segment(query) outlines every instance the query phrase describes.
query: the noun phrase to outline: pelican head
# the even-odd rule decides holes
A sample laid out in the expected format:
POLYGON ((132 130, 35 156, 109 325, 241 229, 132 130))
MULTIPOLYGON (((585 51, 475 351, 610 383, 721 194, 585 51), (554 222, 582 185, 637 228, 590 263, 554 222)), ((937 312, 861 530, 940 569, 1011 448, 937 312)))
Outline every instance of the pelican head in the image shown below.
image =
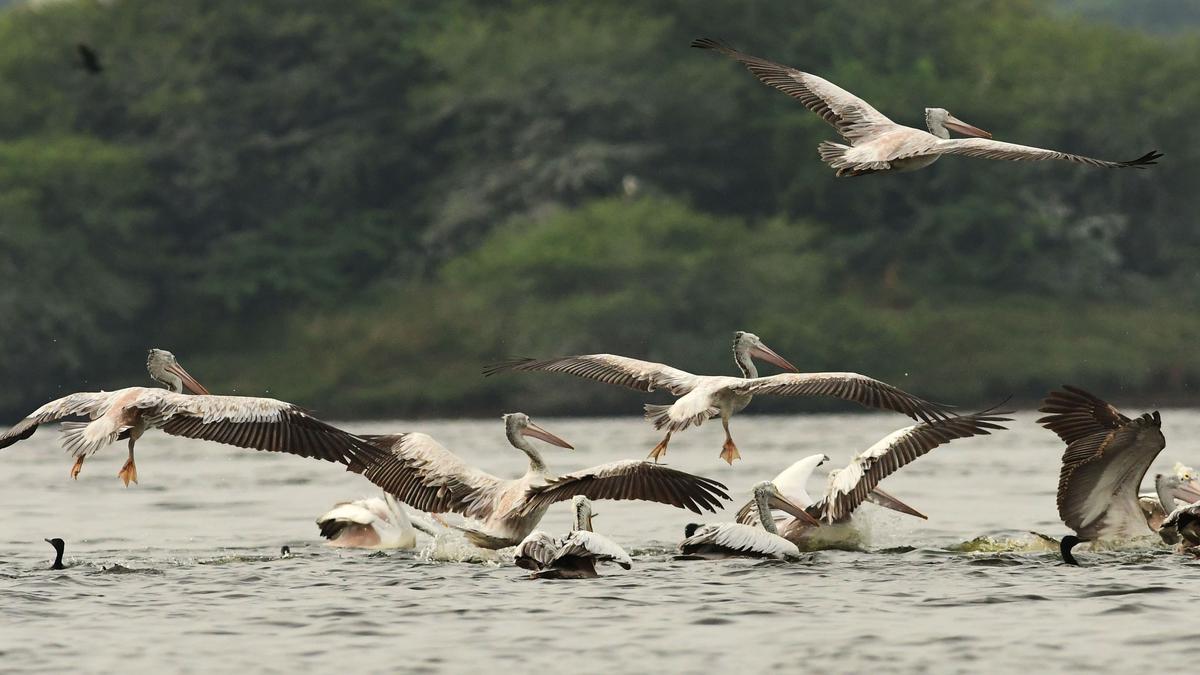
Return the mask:
POLYGON ((818 521, 806 512, 804 508, 796 504, 782 494, 773 481, 761 481, 753 486, 752 490, 757 509, 764 526, 769 531, 773 530, 774 524, 770 514, 771 509, 777 509, 783 511, 796 518, 811 525, 820 525, 818 521))
POLYGON ((1177 464, 1172 472, 1167 474, 1157 474, 1155 478, 1155 489, 1164 510, 1168 512, 1174 510, 1176 500, 1191 503, 1200 501, 1200 484, 1193 470, 1181 464, 1177 464))
POLYGON ((211 393, 197 381, 185 370, 180 366, 175 357, 171 352, 165 350, 151 348, 147 360, 147 368, 151 377, 174 393, 186 393, 196 395, 208 395, 211 393))
POLYGON ((502 417, 505 423, 507 435, 511 443, 519 448, 521 447, 520 437, 530 437, 539 439, 556 446, 567 449, 575 449, 569 443, 534 424, 526 414, 517 412, 506 414, 502 417))
POLYGON ((925 108, 927 126, 932 134, 944 139, 949 139, 951 131, 964 135, 974 137, 991 138, 992 134, 962 121, 943 108, 925 108))
POLYGON ((581 495, 577 495, 573 497, 572 503, 575 516, 575 530, 580 530, 593 531, 592 520, 597 514, 593 512, 590 500, 585 496, 581 495))
POLYGON ((797 368, 770 348, 755 334, 743 331, 738 331, 734 333, 733 350, 735 359, 745 372, 747 371, 750 359, 760 359, 791 372, 798 372, 797 368))

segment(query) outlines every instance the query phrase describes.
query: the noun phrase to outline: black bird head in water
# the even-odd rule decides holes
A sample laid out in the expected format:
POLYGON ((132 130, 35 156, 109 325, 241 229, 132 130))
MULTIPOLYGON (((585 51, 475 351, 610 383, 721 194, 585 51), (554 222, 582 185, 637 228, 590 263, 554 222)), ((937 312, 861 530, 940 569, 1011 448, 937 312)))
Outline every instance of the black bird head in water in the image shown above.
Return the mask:
POLYGON ((286 559, 292 556, 289 545, 282 545, 280 552, 280 557, 286 559))
POLYGON ((1079 566, 1079 563, 1071 552, 1074 547, 1083 541, 1079 538, 1073 535, 1067 535, 1060 541, 1060 551, 1064 561, 1069 565, 1079 566))
POLYGON ((63 539, 59 538, 44 539, 56 549, 56 557, 52 566, 50 569, 55 570, 59 570, 66 569, 62 562, 65 548, 65 543, 63 539))
POLYGON ((100 63, 98 54, 86 44, 80 43, 76 45, 76 51, 80 61, 81 66, 90 73, 97 74, 103 71, 103 67, 100 63))
POLYGON ((690 523, 685 526, 685 537, 692 537, 698 528, 702 527, 702 524, 696 523, 690 523))

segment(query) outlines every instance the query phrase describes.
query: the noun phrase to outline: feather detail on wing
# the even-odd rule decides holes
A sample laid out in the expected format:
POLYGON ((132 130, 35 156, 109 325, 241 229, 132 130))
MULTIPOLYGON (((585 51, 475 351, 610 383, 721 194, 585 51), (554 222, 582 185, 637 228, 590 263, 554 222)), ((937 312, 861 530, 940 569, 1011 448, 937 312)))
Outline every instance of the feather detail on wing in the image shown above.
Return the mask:
POLYGON ((568 374, 587 379, 646 392, 664 389, 677 396, 685 394, 694 387, 697 379, 693 374, 658 363, 645 361, 610 354, 590 354, 542 360, 527 358, 512 359, 487 366, 483 372, 486 377, 503 372, 544 372, 568 374))
POLYGON ((799 557, 800 553, 796 545, 778 535, 770 533, 763 529, 737 523, 719 523, 700 526, 691 536, 684 539, 680 544, 680 551, 686 554, 710 547, 714 547, 734 553, 782 558, 787 557, 799 557))
POLYGON ((729 500, 724 485, 717 481, 673 469, 659 463, 637 460, 627 460, 605 464, 549 479, 545 485, 529 488, 526 503, 521 509, 521 515, 528 514, 555 502, 566 500, 576 495, 584 495, 590 499, 639 500, 658 502, 700 513, 704 510, 714 512, 721 507, 721 500, 729 500))
POLYGON ((1143 169, 1156 163, 1162 154, 1154 150, 1136 159, 1125 161, 1109 161, 1052 150, 982 138, 954 139, 944 139, 932 146, 931 152, 944 155, 955 155, 997 160, 1018 161, 1036 161, 1057 160, 1066 161, 1104 168, 1132 168, 1143 169))
POLYGON ((505 486, 505 481, 469 465, 428 435, 420 433, 405 433, 393 435, 365 435, 365 439, 390 453, 388 457, 368 467, 363 473, 366 478, 412 508, 430 513, 442 513, 453 512, 475 518, 485 518, 492 513, 494 495, 505 486))
POLYGON ((891 120, 860 98, 820 77, 764 59, 746 54, 710 38, 703 38, 692 41, 691 47, 717 51, 745 66, 762 83, 777 89, 796 99, 809 110, 819 115, 836 129, 839 134, 852 143, 862 137, 874 135, 887 128, 897 126, 891 120))
POLYGON ((746 380, 744 384, 731 388, 735 393, 753 395, 812 396, 829 396, 857 403, 865 407, 889 410, 902 413, 914 419, 928 422, 951 417, 947 406, 926 401, 889 384, 856 373, 840 372, 819 373, 788 373, 746 380))
POLYGON ((0 449, 8 447, 21 440, 29 438, 41 424, 71 417, 86 417, 93 420, 104 412, 117 397, 127 394, 130 390, 124 389, 111 392, 88 392, 74 393, 47 403, 40 407, 0 436, 0 449))
POLYGON ((627 570, 631 568, 632 560, 626 551, 616 543, 602 535, 588 531, 576 530, 563 537, 559 543, 559 549, 550 564, 552 566, 558 561, 567 557, 587 557, 599 562, 612 562, 627 570))

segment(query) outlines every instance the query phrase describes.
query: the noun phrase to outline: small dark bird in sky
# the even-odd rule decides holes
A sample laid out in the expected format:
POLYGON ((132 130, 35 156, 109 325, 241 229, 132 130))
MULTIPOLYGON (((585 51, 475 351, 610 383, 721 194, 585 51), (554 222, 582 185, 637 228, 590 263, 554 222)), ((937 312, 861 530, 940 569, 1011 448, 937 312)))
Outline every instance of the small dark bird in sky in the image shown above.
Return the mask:
POLYGON ((60 570, 65 569, 63 562, 63 558, 65 546, 64 540, 60 538, 44 539, 56 549, 56 557, 50 570, 60 570))
POLYGON ((103 71, 103 67, 100 63, 98 55, 94 50, 84 43, 79 43, 76 47, 76 51, 79 57, 81 66, 90 73, 97 74, 103 71))

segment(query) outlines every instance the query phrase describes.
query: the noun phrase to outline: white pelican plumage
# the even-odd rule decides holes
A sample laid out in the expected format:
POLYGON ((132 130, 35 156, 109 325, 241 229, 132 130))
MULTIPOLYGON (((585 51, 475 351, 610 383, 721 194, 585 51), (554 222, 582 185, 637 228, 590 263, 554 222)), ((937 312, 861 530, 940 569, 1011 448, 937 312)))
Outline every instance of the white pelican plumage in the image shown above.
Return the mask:
POLYGON ((131 387, 112 391, 74 393, 43 405, 0 436, 0 450, 32 435, 40 424, 72 418, 88 418, 90 422, 62 421, 62 445, 76 458, 69 475, 76 479, 86 458, 119 439, 128 439, 128 458, 118 475, 126 486, 138 480, 133 450, 136 442, 148 429, 158 428, 171 435, 218 442, 244 448, 294 454, 343 464, 356 472, 386 454, 362 439, 316 419, 294 404, 268 398, 212 395, 178 364, 171 352, 151 350, 146 365, 152 377, 169 388, 131 387))
POLYGON ((685 530, 685 538, 679 545, 680 553, 686 558, 768 557, 778 559, 797 558, 801 555, 798 547, 780 535, 771 514, 771 508, 780 509, 803 521, 815 526, 820 524, 800 506, 787 499, 771 481, 762 481, 754 486, 752 493, 758 519, 758 527, 740 523, 688 524, 685 530))
POLYGON ((329 540, 329 545, 336 547, 378 549, 411 549, 415 547, 417 530, 435 538, 437 531, 417 516, 409 514, 391 495, 386 494, 382 497, 374 497, 339 503, 316 520, 321 536, 329 540))
MULTIPOLYGON (((846 467, 829 472, 825 494, 815 501, 806 490, 806 483, 818 466, 830 459, 824 454, 811 455, 796 462, 771 481, 787 499, 805 509, 810 520, 795 519, 784 514, 773 514, 771 520, 776 523, 781 537, 799 545, 819 528, 847 523, 858 507, 866 501, 924 519, 923 514, 881 490, 877 485, 884 479, 935 448, 957 439, 990 434, 992 430, 1005 430, 1001 423, 1011 420, 993 409, 973 414, 914 425, 893 432, 853 458, 846 467)), ((762 521, 757 511, 756 501, 749 501, 739 511, 737 517, 739 523, 754 525, 762 521)))
POLYGON ((668 429, 665 437, 649 454, 650 459, 658 460, 665 452, 673 433, 701 424, 709 418, 721 416, 726 438, 719 457, 731 464, 740 454, 729 433, 729 418, 747 406, 755 395, 808 396, 829 396, 855 402, 864 406, 900 412, 914 419, 929 420, 948 417, 944 406, 930 403, 883 382, 855 373, 839 372, 799 373, 792 364, 765 345, 757 335, 739 330, 734 334, 733 355, 742 377, 696 375, 658 363, 609 354, 578 355, 545 360, 516 359, 490 365, 483 371, 486 376, 505 371, 563 373, 646 392, 663 389, 679 398, 671 405, 645 404, 645 417, 658 429, 668 429), (754 361, 756 357, 792 372, 760 378, 754 361))
POLYGON ((514 554, 514 563, 518 566, 532 571, 531 578, 559 579, 595 578, 599 576, 595 568, 596 562, 612 562, 627 570, 631 568, 632 561, 628 554, 616 543, 592 530, 593 513, 590 501, 584 495, 573 496, 574 522, 572 531, 558 541, 542 531, 533 531, 517 545, 514 554))
POLYGON ((1197 552, 1197 547, 1200 547, 1200 502, 1181 506, 1170 513, 1164 521, 1160 529, 1160 534, 1168 543, 1179 544, 1184 551, 1197 552))
POLYGON ((818 76, 743 53, 712 39, 702 38, 691 42, 692 47, 717 51, 742 64, 760 81, 789 95, 833 126, 849 145, 824 141, 818 147, 821 159, 835 169, 839 177, 891 171, 910 171, 926 167, 944 155, 956 155, 989 159, 1019 161, 1061 160, 1107 168, 1143 168, 1154 163, 1162 155, 1155 150, 1131 161, 1108 161, 1046 149, 991 140, 991 134, 959 120, 943 108, 925 108, 927 131, 896 124, 862 99, 818 76), (951 131, 973 137, 968 139, 951 139, 951 131))
POLYGON ((1050 413, 1037 421, 1056 434, 1067 446, 1063 454, 1057 496, 1058 512, 1065 524, 1076 533, 1063 538, 1060 547, 1064 560, 1070 564, 1078 564, 1070 550, 1080 542, 1141 536, 1153 533, 1139 498, 1139 487, 1150 466, 1166 445, 1161 428, 1161 415, 1156 411, 1131 419, 1103 400, 1079 388, 1064 385, 1062 390, 1048 393, 1039 412, 1050 413))
POLYGON ((420 432, 364 437, 391 453, 382 461, 374 463, 363 473, 367 478, 411 507, 430 513, 453 512, 482 521, 481 528, 459 527, 473 544, 482 548, 498 549, 516 545, 532 531, 551 504, 581 495, 594 499, 649 500, 701 513, 702 508, 714 512, 722 499, 729 499, 721 483, 650 462, 629 460, 608 463, 556 477, 549 473, 541 454, 526 440, 529 436, 569 450, 573 446, 530 421, 524 413, 512 413, 503 416, 508 442, 529 457, 529 467, 522 477, 506 481, 470 465, 428 436, 420 432))

